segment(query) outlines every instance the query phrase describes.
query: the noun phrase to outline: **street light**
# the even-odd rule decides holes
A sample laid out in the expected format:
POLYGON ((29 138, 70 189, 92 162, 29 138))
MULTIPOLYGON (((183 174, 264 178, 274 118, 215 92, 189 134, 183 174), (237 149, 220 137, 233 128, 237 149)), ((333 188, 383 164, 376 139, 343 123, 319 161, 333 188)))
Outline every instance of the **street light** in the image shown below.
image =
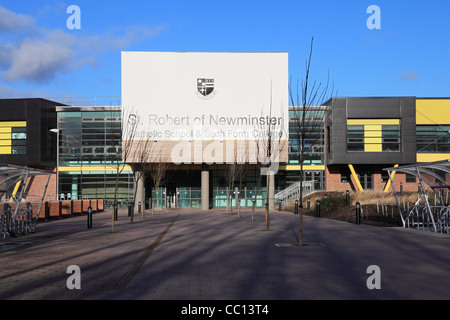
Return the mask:
POLYGON ((50 129, 50 132, 58 134, 57 135, 57 159, 56 176, 56 196, 57 194, 56 200, 59 200, 59 139, 60 129, 56 128, 54 129, 50 129))

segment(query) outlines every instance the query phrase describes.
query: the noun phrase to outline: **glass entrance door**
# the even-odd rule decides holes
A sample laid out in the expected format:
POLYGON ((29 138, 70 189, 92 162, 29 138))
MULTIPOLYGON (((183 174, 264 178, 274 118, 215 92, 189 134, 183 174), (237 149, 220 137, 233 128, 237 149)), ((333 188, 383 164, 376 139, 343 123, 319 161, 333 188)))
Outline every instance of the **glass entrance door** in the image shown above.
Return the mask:
POLYGON ((167 194, 166 204, 167 208, 176 208, 177 206, 177 191, 175 187, 171 188, 170 189, 168 186, 166 196, 167 194))

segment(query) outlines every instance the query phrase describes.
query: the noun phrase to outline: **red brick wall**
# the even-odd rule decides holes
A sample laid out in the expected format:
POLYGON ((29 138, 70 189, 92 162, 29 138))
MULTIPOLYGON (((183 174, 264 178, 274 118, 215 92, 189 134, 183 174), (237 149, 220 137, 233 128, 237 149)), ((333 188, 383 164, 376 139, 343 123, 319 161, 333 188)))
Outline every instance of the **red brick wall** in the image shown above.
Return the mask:
POLYGON ((83 210, 82 205, 82 200, 73 200, 73 213, 76 214, 82 214, 83 210))
MULTIPOLYGON (((41 196, 45 189, 45 185, 48 180, 48 175, 39 175, 34 177, 34 179, 29 179, 26 187, 28 190, 28 196, 41 196)), ((51 176, 47 187, 46 196, 45 200, 56 200, 56 198, 47 198, 47 196, 53 196, 57 194, 56 185, 56 168, 52 167, 43 167, 38 169, 54 172, 51 176)), ((38 197, 29 197, 34 201, 39 201, 38 197)))
POLYGON ((91 205, 93 212, 97 212, 98 210, 98 200, 91 200, 91 205))
MULTIPOLYGON (((346 190, 353 191, 357 191, 358 189, 356 182, 352 175, 349 173, 351 182, 341 183, 341 172, 349 172, 348 165, 330 165, 326 167, 326 191, 332 191, 345 192, 346 190)), ((417 192, 418 186, 418 182, 410 183, 406 183, 406 175, 403 173, 396 173, 394 177, 394 187, 396 191, 400 191, 400 181, 403 187, 403 191, 417 192)), ((373 173, 373 184, 374 190, 383 191, 387 183, 381 181, 382 171, 385 166, 378 166, 374 165, 372 168, 373 173)), ((360 168, 356 165, 353 165, 357 175, 360 168)), ((392 187, 388 190, 392 192, 392 187)))
POLYGON ((83 204, 82 206, 83 210, 83 213, 87 213, 88 211, 88 209, 91 204, 91 200, 82 200, 83 204))
POLYGON ((61 214, 64 216, 72 216, 73 211, 72 209, 72 205, 73 205, 71 200, 63 200, 65 201, 61 201, 61 214))
POLYGON ((59 201, 50 201, 48 202, 49 212, 49 217, 52 218, 60 218, 61 216, 61 202, 59 201))
POLYGON ((97 210, 101 212, 102 211, 104 210, 104 201, 103 199, 99 199, 97 204, 97 210))

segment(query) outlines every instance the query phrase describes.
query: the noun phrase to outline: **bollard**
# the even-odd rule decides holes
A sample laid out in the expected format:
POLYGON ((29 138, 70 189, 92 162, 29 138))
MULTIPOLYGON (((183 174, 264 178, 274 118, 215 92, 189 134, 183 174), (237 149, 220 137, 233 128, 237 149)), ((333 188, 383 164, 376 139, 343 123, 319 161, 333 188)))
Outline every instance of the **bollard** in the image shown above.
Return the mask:
POLYGON ((92 227, 92 208, 90 205, 88 208, 88 213, 87 217, 88 221, 87 224, 88 222, 88 229, 91 229, 92 227))
POLYGON ((281 201, 277 204, 279 204, 279 211, 282 211, 282 205, 281 201))
POLYGON ((360 213, 361 209, 360 204, 358 201, 356 204, 356 224, 359 225, 360 223, 360 213))
POLYGON ((318 199, 316 202, 316 215, 319 219, 320 217, 320 202, 318 199))
POLYGON ((310 210, 310 198, 308 198, 307 201, 307 210, 310 210))
POLYGON ((298 214, 298 200, 295 200, 295 204, 294 211, 295 214, 298 214))
POLYGON ((404 192, 403 191, 403 184, 404 183, 400 182, 400 193, 404 192))
POLYGON ((350 201, 349 190, 346 190, 346 205, 349 206, 350 206, 350 201))
POLYGON ((268 207, 269 205, 267 201, 265 204, 265 217, 266 231, 270 230, 269 229, 269 211, 268 207))
POLYGON ((141 203, 139 200, 138 207, 138 213, 141 214, 142 213, 141 208, 141 203))
POLYGON ((132 202, 129 202, 128 205, 128 217, 131 217, 132 211, 132 202))
POLYGON ((114 206, 114 220, 117 221, 118 219, 118 206, 116 203, 114 206))

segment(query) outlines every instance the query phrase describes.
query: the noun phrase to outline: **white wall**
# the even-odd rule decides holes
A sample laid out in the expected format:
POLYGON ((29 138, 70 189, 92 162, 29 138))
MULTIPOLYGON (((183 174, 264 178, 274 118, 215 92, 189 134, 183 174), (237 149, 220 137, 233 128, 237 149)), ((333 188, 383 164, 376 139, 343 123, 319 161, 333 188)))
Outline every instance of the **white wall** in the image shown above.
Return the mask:
POLYGON ((196 140, 211 141, 241 140, 254 141, 261 133, 262 126, 267 131, 267 123, 275 124, 271 130, 282 130, 282 139, 287 140, 288 130, 288 53, 186 53, 164 52, 122 52, 122 107, 125 112, 132 110, 139 116, 140 124, 135 140, 178 141, 196 140), (200 78, 214 79, 214 92, 205 98, 197 89, 197 81, 200 78))

